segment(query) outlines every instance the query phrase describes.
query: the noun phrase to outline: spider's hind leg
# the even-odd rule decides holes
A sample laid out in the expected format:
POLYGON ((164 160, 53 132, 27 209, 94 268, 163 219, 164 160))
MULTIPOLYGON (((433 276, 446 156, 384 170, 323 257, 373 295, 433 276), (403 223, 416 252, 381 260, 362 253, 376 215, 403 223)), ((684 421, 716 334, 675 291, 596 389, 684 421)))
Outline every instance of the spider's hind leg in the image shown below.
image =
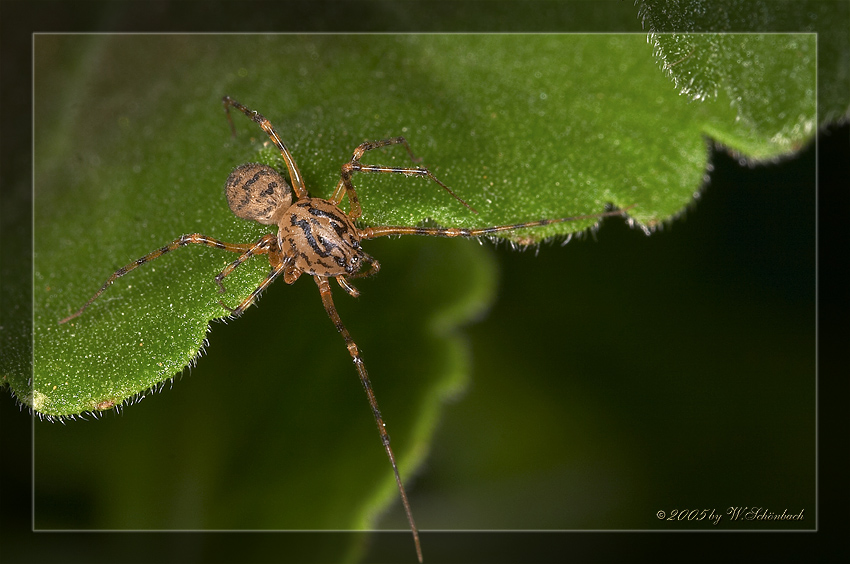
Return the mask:
POLYGON ((308 193, 302 176, 290 152, 277 132, 271 122, 258 112, 250 109, 229 97, 225 95, 222 99, 232 134, 235 138, 235 128, 230 113, 230 107, 236 108, 261 127, 280 151, 289 172, 292 188, 299 199, 308 197, 308 193))
POLYGON ((258 242, 251 246, 245 245, 246 249, 237 259, 226 267, 215 277, 215 281, 219 288, 220 293, 225 293, 226 291, 222 282, 223 279, 239 266, 253 256, 261 254, 269 254, 271 262, 271 256, 278 250, 277 240, 274 235, 269 234, 262 237, 258 242))
POLYGON ((234 308, 227 305, 222 299, 218 303, 234 317, 240 316, 275 279, 283 272, 285 282, 291 284, 300 276, 301 272, 293 267, 293 259, 285 257, 281 252, 276 236, 270 234, 265 236, 224 269, 216 277, 216 282, 219 286, 221 292, 225 292, 221 280, 252 256, 259 254, 267 254, 271 265, 271 270, 255 290, 234 308))
POLYGON ((155 250, 115 271, 102 286, 78 311, 59 321, 59 323, 63 324, 79 316, 111 285, 118 279, 136 268, 169 252, 190 244, 199 244, 232 252, 244 253, 252 246, 245 244, 236 244, 228 243, 197 233, 188 235, 184 235, 167 245, 155 250))

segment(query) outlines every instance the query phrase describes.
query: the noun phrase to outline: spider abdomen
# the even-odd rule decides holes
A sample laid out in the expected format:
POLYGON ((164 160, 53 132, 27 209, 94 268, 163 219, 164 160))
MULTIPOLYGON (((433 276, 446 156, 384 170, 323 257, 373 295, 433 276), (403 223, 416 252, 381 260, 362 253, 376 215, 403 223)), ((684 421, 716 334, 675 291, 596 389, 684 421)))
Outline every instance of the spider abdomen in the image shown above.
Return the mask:
POLYGON ((225 189, 228 203, 234 214, 241 218, 256 221, 262 224, 269 225, 277 223, 281 213, 291 206, 292 200, 292 189, 283 176, 274 169, 266 165, 254 163, 248 163, 240 166, 233 170, 227 180, 225 189))
POLYGON ((360 268, 364 254, 360 245, 360 238, 353 223, 342 210, 331 202, 320 198, 305 198, 290 206, 284 213, 279 224, 279 241, 284 255, 294 257, 294 267, 308 274, 332 277, 355 274, 360 268))

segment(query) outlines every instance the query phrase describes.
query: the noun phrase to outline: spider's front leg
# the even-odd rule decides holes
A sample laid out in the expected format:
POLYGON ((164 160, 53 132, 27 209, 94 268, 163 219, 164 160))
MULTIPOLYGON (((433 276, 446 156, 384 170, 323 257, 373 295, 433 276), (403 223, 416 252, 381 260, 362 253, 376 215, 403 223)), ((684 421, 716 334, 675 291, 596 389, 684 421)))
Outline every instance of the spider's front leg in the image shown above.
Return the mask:
POLYGON ((514 224, 493 226, 478 228, 438 228, 407 226, 388 226, 366 227, 358 230, 359 239, 366 240, 382 237, 402 235, 418 235, 451 238, 471 238, 509 232, 567 222, 616 216, 626 216, 626 211, 635 207, 636 203, 622 209, 606 212, 560 218, 539 220, 514 224))
POLYGON ((417 176, 430 178, 471 211, 477 214, 478 212, 456 194, 445 184, 426 168, 418 167, 391 167, 361 164, 360 159, 366 151, 397 144, 403 145, 414 162, 418 162, 422 160, 415 157, 408 143, 404 137, 395 137, 395 138, 363 143, 357 147, 353 153, 351 160, 342 166, 341 177, 331 199, 336 205, 340 204, 344 195, 348 195, 350 207, 349 217, 353 220, 359 218, 363 212, 351 179, 353 172, 397 173, 407 176, 417 176))
MULTIPOLYGON (((407 495, 402 482, 393 451, 390 445, 390 438, 377 403, 368 374, 358 348, 340 318, 333 302, 331 289, 326 276, 314 275, 324 307, 334 325, 345 341, 349 353, 357 369, 360 379, 365 391, 377 425, 381 440, 390 461, 398 488, 413 536, 419 562, 423 561, 418 531, 413 518, 407 495)), ((337 279, 344 289, 346 288, 340 275, 337 279)), ((378 264, 374 260, 372 264, 378 264)))

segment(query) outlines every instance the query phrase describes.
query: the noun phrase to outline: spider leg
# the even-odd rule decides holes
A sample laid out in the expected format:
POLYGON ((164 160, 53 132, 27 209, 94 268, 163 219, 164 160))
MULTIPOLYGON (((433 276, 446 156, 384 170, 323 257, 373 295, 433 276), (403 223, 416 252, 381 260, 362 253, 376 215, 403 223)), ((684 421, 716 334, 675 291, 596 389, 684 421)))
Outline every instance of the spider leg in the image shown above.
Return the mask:
POLYGON ((356 148, 350 161, 342 166, 341 177, 330 200, 339 205, 344 195, 348 195, 350 206, 349 216, 353 219, 359 218, 363 212, 354 187, 351 178, 353 172, 398 173, 408 176, 417 176, 430 178, 471 211, 476 214, 478 212, 457 195, 453 191, 426 168, 416 167, 406 168, 365 165, 360 162, 362 155, 367 151, 395 144, 403 145, 414 162, 418 162, 422 159, 417 159, 410 148, 408 143, 404 137, 395 137, 395 138, 363 143, 356 148))
POLYGON ((634 205, 624 209, 615 211, 553 219, 546 219, 535 221, 515 224, 477 228, 437 228, 394 226, 381 226, 358 229, 358 233, 361 239, 374 239, 380 237, 399 235, 418 235, 444 237, 448 238, 459 237, 470 238, 498 233, 573 221, 613 216, 621 216, 634 205))
POLYGON ((374 415, 381 439, 392 466, 393 471, 407 517, 413 535, 419 563, 423 562, 418 530, 414 521, 408 499, 398 469, 393 451, 390 445, 390 438, 384 422, 363 361, 358 348, 340 319, 333 302, 331 290, 327 277, 315 275, 314 278, 318 286, 324 307, 331 320, 342 337, 357 369, 362 384, 364 388, 374 415))
POLYGON ((222 307, 230 312, 231 316, 236 317, 241 316, 248 307, 252 304, 262 291, 277 278, 280 274, 285 272, 291 268, 291 259, 285 259, 274 264, 270 272, 253 292, 238 305, 234 308, 230 307, 221 300, 218 302, 222 307))
POLYGON ((220 293, 226 293, 222 280, 243 263, 253 256, 260 254, 268 254, 272 257, 279 253, 276 236, 269 234, 263 237, 257 242, 226 267, 215 277, 215 281, 219 288, 220 293))
POLYGON ((257 112, 249 109, 228 96, 224 96, 222 100, 224 105, 232 133, 235 137, 235 128, 230 113, 230 106, 234 107, 241 111, 260 126, 279 149, 289 172, 292 187, 299 199, 309 197, 303 178, 292 156, 273 126, 266 118, 257 112))
POLYGON ((201 234, 196 233, 182 236, 171 243, 152 252, 121 268, 111 275, 99 290, 75 313, 59 321, 59 323, 63 324, 81 315, 91 303, 95 301, 114 281, 143 264, 158 258, 164 254, 190 244, 199 244, 232 252, 246 253, 252 245, 227 243, 201 234))

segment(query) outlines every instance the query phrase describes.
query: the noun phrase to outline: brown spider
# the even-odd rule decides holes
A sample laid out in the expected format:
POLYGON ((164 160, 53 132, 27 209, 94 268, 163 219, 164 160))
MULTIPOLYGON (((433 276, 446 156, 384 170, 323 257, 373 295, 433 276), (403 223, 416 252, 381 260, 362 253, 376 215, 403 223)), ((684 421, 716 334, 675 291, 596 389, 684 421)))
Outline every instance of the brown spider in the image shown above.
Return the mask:
POLYGON ((390 439, 364 364, 357 346, 342 322, 333 303, 329 278, 334 278, 346 293, 357 298, 359 292, 348 280, 378 273, 379 262, 362 250, 360 241, 394 235, 420 235, 444 237, 474 237, 583 219, 622 215, 625 210, 472 229, 393 226, 356 227, 354 221, 361 216, 361 207, 351 179, 353 172, 395 173, 428 177, 472 211, 478 213, 424 167, 399 168, 361 164, 360 159, 366 151, 397 144, 403 145, 414 162, 418 161, 403 137, 363 143, 354 150, 351 160, 342 166, 341 177, 330 199, 312 198, 292 156, 270 122, 260 114, 225 96, 223 102, 233 136, 236 130, 230 114, 231 106, 241 111, 261 127, 280 150, 289 173, 291 185, 274 168, 261 164, 244 164, 234 170, 226 181, 226 194, 230 208, 238 217, 278 227, 277 235, 267 234, 251 245, 227 243, 198 233, 185 235, 117 270, 79 310, 58 322, 63 324, 81 315, 115 280, 143 264, 188 244, 200 244, 236 253, 240 255, 214 278, 220 293, 226 292, 222 280, 240 265, 255 255, 267 255, 272 270, 255 290, 234 308, 219 302, 233 316, 240 316, 270 283, 281 274, 288 284, 292 284, 303 274, 312 275, 317 285, 325 310, 345 341, 367 395, 383 445, 389 458, 400 495, 414 539, 418 560, 422 563, 422 554, 418 532, 390 443, 390 439), (344 196, 349 199, 350 211, 347 215, 339 206, 344 196), (293 189, 298 200, 293 203, 293 189), (362 272, 364 262, 370 267, 362 272))

